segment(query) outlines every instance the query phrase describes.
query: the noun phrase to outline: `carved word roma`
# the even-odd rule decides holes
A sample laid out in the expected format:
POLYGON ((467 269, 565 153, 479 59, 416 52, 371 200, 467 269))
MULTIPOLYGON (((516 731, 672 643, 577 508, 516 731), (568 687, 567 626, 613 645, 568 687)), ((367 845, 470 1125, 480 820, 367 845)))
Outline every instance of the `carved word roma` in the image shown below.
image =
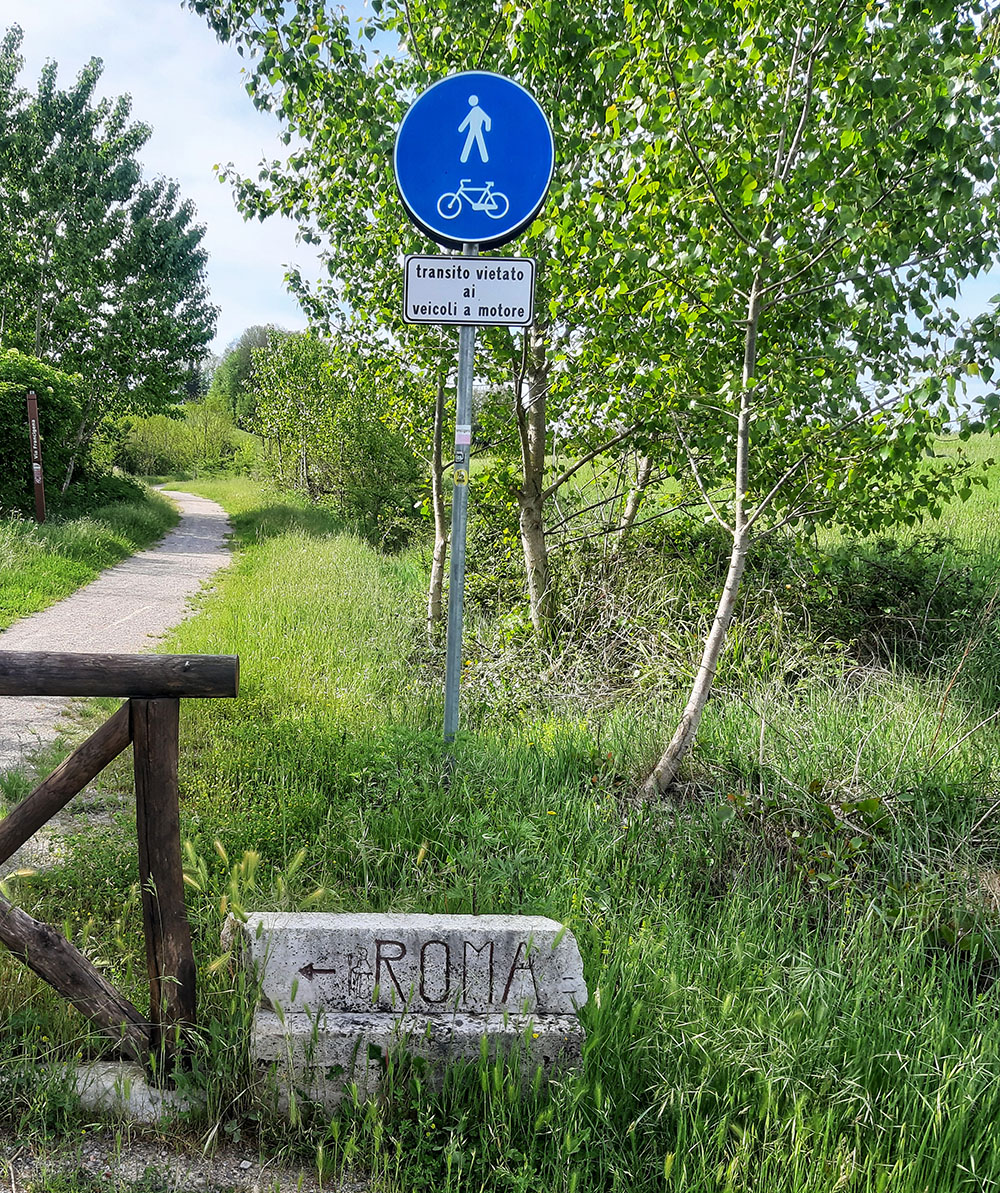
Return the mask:
MULTIPOLYGON (((404 1005, 414 992, 428 1005, 440 1005, 452 1000, 465 1004, 486 985, 487 1005, 498 1006, 506 1003, 518 977, 530 977, 532 990, 537 1001, 539 996, 533 961, 528 942, 519 941, 509 967, 503 967, 498 974, 495 941, 489 940, 478 946, 467 940, 462 941, 461 956, 459 964, 448 941, 437 938, 424 941, 417 952, 409 951, 405 942, 386 938, 374 938, 374 958, 369 958, 367 948, 361 945, 347 957, 347 989, 353 999, 373 998, 378 994, 393 987, 404 1005), (498 978, 502 985, 502 992, 497 1000, 498 978)), ((320 968, 310 963, 298 971, 308 979, 338 971, 320 968)))

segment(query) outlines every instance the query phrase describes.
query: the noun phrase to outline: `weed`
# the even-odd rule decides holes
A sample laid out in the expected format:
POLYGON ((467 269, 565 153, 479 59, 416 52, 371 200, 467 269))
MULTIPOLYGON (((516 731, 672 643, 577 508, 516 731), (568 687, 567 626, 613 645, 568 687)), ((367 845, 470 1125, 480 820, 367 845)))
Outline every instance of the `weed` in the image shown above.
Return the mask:
MULTIPOLYGON (((182 725, 183 830, 189 903, 200 967, 200 1026, 189 1080, 207 1092, 206 1108, 182 1129, 205 1145, 254 1138, 265 1154, 308 1160, 324 1180, 364 1178, 374 1191, 640 1191, 666 1188, 786 1193, 998 1187, 1000 1165, 991 1125, 1000 1111, 1000 1023, 993 928, 1000 738, 995 720, 967 737, 984 715, 979 692, 952 679, 994 562, 957 522, 954 541, 886 549, 908 626, 889 647, 874 597, 847 609, 853 587, 878 573, 846 552, 834 581, 777 552, 756 573, 677 808, 642 802, 637 781, 670 730, 719 563, 713 535, 663 520, 653 537, 633 536, 627 586, 599 553, 562 567, 561 582, 580 596, 565 612, 566 649, 540 656, 511 618, 477 624, 451 783, 443 782, 438 655, 419 644, 423 578, 418 550, 381 556, 320 510, 228 480, 197 486, 230 506, 241 552, 198 615, 173 634, 168 649, 240 653, 243 686, 238 701, 186 702, 182 725), (538 1084, 491 1058, 449 1070, 440 1084, 400 1057, 382 1103, 348 1099, 335 1115, 303 1107, 292 1124, 277 1117, 255 1088, 248 1039, 256 996, 219 935, 226 915, 270 907, 543 914, 567 923, 580 944, 591 999, 580 1013, 587 1034, 583 1068, 538 1084), (911 614, 930 596, 943 602, 929 638, 911 614), (958 642, 944 624, 963 609, 958 642)), ((139 999, 142 987, 132 862, 123 858, 124 828, 79 838, 65 867, 21 883, 19 901, 67 927, 139 999)), ((79 1048, 56 1003, 21 968, 0 961, 0 1078, 79 1048)), ((72 1111, 14 1078, 0 1114, 56 1131, 72 1111)))

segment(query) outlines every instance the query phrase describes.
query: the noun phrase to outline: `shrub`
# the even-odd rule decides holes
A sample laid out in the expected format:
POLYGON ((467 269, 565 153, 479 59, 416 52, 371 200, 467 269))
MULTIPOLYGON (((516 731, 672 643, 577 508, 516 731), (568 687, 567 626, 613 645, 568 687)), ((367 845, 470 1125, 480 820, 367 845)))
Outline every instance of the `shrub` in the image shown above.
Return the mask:
POLYGON ((322 340, 308 333, 273 335, 266 348, 253 350, 253 387, 257 402, 256 428, 271 446, 268 457, 273 476, 334 509, 371 542, 390 550, 405 543, 414 524, 421 468, 404 435, 385 421, 386 393, 406 382, 389 362, 366 354, 346 342, 322 340))
MULTIPOLYGON (((476 502, 471 510, 466 597, 470 611, 481 618, 465 650, 475 663, 468 683, 490 700, 500 691, 517 693, 517 706, 541 707, 557 696, 615 703, 639 692, 679 694, 695 665, 728 565, 728 543, 718 527, 669 516, 635 529, 620 547, 598 535, 552 555, 552 576, 559 595, 555 642, 541 667, 526 607, 515 507, 503 469, 488 469, 477 478, 476 502)), ((846 542, 825 555, 804 555, 780 535, 761 544, 745 573, 743 594, 718 671, 719 683, 737 688, 776 681, 790 691, 847 668, 887 670, 897 666, 922 675, 957 675, 965 697, 974 692, 986 707, 1000 687, 1000 651, 995 646, 1000 594, 956 542, 941 534, 920 534, 901 542, 883 538, 846 542)))
POLYGON ((808 612, 815 632, 830 633, 851 643, 860 655, 884 663, 901 659, 912 665, 926 666, 950 651, 961 627, 971 625, 984 599, 983 581, 975 574, 970 557, 948 536, 937 532, 917 534, 907 543, 884 537, 864 544, 851 543, 834 551, 821 567, 808 612))
POLYGON ((199 403, 189 405, 175 416, 158 414, 143 418, 122 419, 116 426, 110 455, 116 465, 132 475, 145 476, 181 473, 199 470, 213 471, 228 467, 241 447, 238 434, 228 416, 199 403))

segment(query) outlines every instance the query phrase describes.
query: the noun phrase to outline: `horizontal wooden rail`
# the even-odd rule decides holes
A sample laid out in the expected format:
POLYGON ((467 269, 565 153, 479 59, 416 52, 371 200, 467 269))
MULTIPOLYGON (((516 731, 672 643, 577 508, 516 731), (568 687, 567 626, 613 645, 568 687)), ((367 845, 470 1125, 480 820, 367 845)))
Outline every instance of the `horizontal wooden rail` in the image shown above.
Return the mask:
POLYGON ((0 696, 114 696, 153 699, 180 697, 234 697, 238 692, 239 656, 219 655, 127 655, 0 651, 0 696))
POLYGON ((61 809, 116 757, 126 749, 131 740, 130 706, 127 702, 106 722, 62 763, 29 795, 0 820, 0 863, 4 862, 61 809))

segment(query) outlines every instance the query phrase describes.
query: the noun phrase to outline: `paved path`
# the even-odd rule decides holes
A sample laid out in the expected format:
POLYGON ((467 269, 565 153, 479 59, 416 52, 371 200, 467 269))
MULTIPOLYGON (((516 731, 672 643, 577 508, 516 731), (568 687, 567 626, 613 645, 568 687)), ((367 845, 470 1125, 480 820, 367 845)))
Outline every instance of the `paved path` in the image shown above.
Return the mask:
MULTIPOLYGON (((152 649, 157 639, 187 615, 189 599, 230 559, 225 539, 231 528, 224 510, 212 501, 186 493, 163 490, 177 503, 182 515, 179 525, 155 547, 137 554, 102 573, 97 579, 65 600, 17 622, 0 634, 0 650, 88 653, 138 653, 152 649)), ((70 702, 69 698, 0 697, 0 772, 15 766, 33 749, 57 736, 59 719, 70 702)))

